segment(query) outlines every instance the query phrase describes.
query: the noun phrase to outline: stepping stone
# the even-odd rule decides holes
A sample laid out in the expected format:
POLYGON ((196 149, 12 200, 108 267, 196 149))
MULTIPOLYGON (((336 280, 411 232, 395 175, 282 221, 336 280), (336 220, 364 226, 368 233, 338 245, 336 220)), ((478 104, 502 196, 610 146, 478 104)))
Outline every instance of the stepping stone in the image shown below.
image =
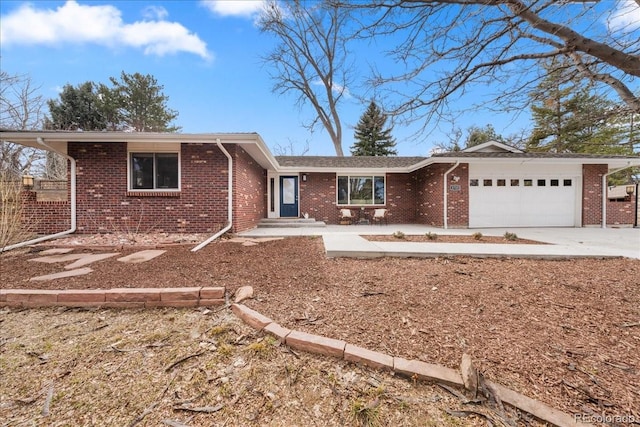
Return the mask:
POLYGON ((86 254, 81 258, 74 262, 63 267, 68 270, 79 268, 94 262, 109 258, 119 254, 120 253, 107 253, 103 254, 86 254))
POLYGON ((41 276, 31 278, 30 281, 47 281, 62 278, 83 275, 90 273, 93 271, 91 268, 86 267, 83 268, 72 270, 41 276))
POLYGON ((243 243, 251 239, 249 239, 242 237, 235 237, 225 240, 226 242, 235 243, 243 243))
POLYGON ((30 259, 28 261, 40 262, 52 264, 53 263, 63 262, 74 261, 84 257, 89 254, 83 253, 77 254, 60 254, 41 257, 30 259))
POLYGON ((39 254, 42 255, 47 255, 66 254, 71 252, 75 249, 73 248, 54 248, 46 250, 40 252, 39 254))
POLYGON ((139 251, 124 257, 116 259, 121 262, 128 263, 132 263, 132 264, 145 262, 150 260, 166 252, 165 250, 142 250, 144 251, 139 251))

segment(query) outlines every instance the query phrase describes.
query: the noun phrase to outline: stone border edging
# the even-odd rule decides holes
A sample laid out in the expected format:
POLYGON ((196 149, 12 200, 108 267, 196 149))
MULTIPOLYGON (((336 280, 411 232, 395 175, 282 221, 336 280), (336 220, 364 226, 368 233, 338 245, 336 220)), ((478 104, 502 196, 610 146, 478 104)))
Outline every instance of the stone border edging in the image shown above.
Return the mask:
MULTIPOLYGON (((347 361, 361 364, 374 369, 390 370, 412 378, 428 381, 443 383, 468 389, 478 386, 477 377, 473 380, 476 373, 471 363, 468 355, 463 356, 461 371, 416 360, 409 360, 355 346, 343 341, 290 329, 283 327, 260 313, 242 304, 232 304, 231 308, 234 314, 244 322, 255 329, 265 332, 277 338, 280 342, 298 350, 335 357, 347 361)), ((541 402, 514 391, 502 385, 486 380, 485 384, 497 398, 544 421, 548 422, 559 427, 584 427, 593 425, 578 421, 568 413, 563 412, 541 402)))
POLYGON ((26 308, 49 307, 61 306, 68 307, 137 308, 220 306, 225 304, 225 287, 185 287, 183 288, 120 288, 89 290, 44 290, 22 289, 0 289, 0 306, 26 308))

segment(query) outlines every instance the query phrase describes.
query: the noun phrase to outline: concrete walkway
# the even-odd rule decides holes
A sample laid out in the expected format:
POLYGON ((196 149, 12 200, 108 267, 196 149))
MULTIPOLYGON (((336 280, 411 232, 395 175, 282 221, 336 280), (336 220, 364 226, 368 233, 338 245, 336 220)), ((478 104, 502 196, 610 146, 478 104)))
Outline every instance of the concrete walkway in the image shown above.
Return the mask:
POLYGON ((357 257, 370 258, 386 256, 413 257, 428 257, 462 255, 482 257, 519 257, 552 259, 590 257, 624 257, 640 259, 640 228, 526 228, 492 229, 444 229, 411 224, 405 225, 361 225, 349 226, 329 225, 323 228, 275 228, 251 230, 238 234, 245 237, 290 236, 322 236, 328 257, 357 257), (477 231, 486 236, 502 236, 507 231, 517 234, 518 237, 548 243, 543 245, 439 243, 395 242, 371 242, 359 236, 364 235, 390 235, 397 231, 401 231, 407 235, 423 235, 429 232, 441 235, 471 235, 477 231))

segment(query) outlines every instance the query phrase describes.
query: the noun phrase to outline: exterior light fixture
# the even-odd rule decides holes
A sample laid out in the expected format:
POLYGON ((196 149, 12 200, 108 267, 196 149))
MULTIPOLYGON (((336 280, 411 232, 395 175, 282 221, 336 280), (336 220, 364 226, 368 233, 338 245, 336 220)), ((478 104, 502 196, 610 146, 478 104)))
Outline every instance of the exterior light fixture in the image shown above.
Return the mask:
POLYGON ((34 177, 30 175, 23 175, 22 178, 22 183, 24 188, 28 190, 30 190, 33 188, 34 184, 34 177))

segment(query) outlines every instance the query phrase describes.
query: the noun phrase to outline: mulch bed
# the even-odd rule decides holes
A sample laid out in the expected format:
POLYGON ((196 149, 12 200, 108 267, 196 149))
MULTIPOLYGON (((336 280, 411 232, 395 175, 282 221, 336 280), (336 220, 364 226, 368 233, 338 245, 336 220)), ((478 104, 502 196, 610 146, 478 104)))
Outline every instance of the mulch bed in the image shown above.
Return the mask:
MULTIPOLYGON (((127 287, 225 286, 232 292, 242 285, 253 285, 256 298, 246 304, 287 327, 340 339, 371 349, 402 357, 457 367, 464 352, 469 353, 486 377, 569 413, 640 417, 640 354, 637 350, 640 343, 640 285, 640 260, 622 259, 584 259, 560 261, 513 259, 477 259, 465 257, 446 257, 431 259, 384 258, 369 260, 325 258, 322 238, 289 238, 250 246, 222 241, 213 243, 197 253, 190 252, 191 246, 168 247, 166 254, 142 264, 123 264, 111 259, 91 264, 94 272, 88 275, 41 283, 28 282, 30 277, 62 270, 62 266, 29 262, 35 255, 23 250, 0 255, 0 287, 69 289, 127 287)), ((140 248, 119 248, 123 256, 140 248)))
POLYGON ((393 235, 363 235, 362 237, 370 241, 389 242, 401 242, 440 243, 453 243, 506 244, 547 244, 547 243, 526 239, 516 237, 512 239, 508 239, 503 236, 481 236, 475 237, 472 235, 446 235, 432 234, 430 235, 402 235, 400 238, 393 235))

